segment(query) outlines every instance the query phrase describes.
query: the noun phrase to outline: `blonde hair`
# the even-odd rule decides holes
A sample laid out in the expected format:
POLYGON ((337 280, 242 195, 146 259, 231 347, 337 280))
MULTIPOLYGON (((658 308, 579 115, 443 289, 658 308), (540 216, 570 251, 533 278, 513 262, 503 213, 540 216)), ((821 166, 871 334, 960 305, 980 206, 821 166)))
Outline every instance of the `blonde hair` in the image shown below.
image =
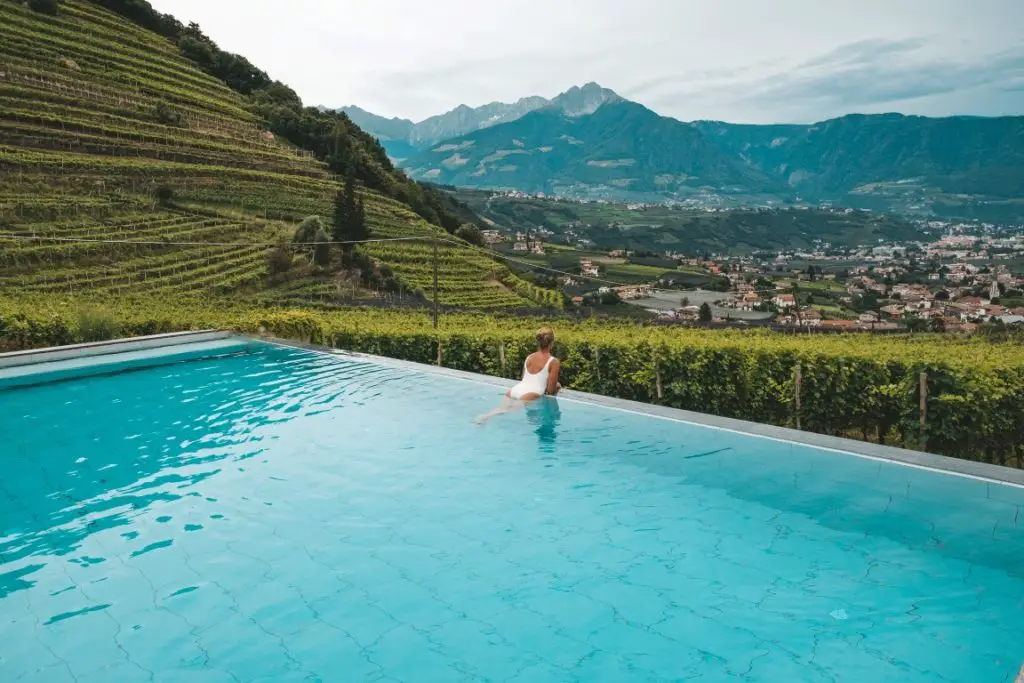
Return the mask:
POLYGON ((543 327, 537 331, 536 336, 537 345, 539 349, 546 350, 552 346, 555 340, 555 335, 553 330, 549 327, 543 327))

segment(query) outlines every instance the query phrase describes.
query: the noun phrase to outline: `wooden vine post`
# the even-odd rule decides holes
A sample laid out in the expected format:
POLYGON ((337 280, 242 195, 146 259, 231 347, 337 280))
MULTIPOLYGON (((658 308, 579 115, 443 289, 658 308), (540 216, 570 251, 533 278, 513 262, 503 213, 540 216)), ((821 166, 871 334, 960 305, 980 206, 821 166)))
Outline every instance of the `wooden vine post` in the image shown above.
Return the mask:
POLYGON ((928 393, 927 378, 928 376, 926 371, 919 372, 919 392, 920 424, 920 446, 921 450, 925 450, 927 446, 926 426, 927 416, 927 401, 928 393))
POLYGON ((660 402, 663 398, 663 386, 661 370, 657 353, 655 353, 653 360, 655 374, 656 396, 660 402))
POLYGON ((435 329, 438 327, 438 238, 436 233, 433 240, 433 301, 432 322, 435 329))
POLYGON ((801 430, 801 400, 802 378, 802 363, 798 360, 794 368, 794 384, 795 406, 795 415, 796 429, 801 430))

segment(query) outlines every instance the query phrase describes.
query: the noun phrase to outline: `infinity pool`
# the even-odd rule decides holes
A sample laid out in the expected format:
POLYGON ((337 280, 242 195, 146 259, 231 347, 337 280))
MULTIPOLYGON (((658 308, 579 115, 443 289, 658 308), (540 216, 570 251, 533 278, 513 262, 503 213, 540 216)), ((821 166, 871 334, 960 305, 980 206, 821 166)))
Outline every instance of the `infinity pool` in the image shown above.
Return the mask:
POLYGON ((561 399, 476 427, 471 418, 498 402, 500 389, 382 363, 263 345, 248 353, 0 390, 0 682, 254 681, 646 681, 859 682, 1012 681, 1024 658, 1024 489, 561 399))

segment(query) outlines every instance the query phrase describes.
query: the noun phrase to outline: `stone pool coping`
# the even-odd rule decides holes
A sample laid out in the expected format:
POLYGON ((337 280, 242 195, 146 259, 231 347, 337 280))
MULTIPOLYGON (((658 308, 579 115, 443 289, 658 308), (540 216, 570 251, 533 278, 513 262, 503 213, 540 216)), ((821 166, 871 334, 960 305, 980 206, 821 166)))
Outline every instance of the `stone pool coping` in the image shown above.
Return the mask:
POLYGON ((8 368, 12 367, 133 351, 227 339, 242 336, 230 331, 208 329, 208 330, 178 332, 60 346, 0 353, 0 368, 8 368))
MULTIPOLYGON (((559 393, 560 399, 600 406, 615 410, 778 441, 793 443, 853 456, 956 475, 1024 488, 1024 470, 918 451, 883 445, 680 409, 566 389, 559 393)), ((251 336, 253 340, 280 346, 284 346, 360 360, 482 384, 504 389, 516 384, 513 380, 432 365, 269 337, 251 336)))
MULTIPOLYGON (((957 475, 980 480, 1024 488, 1024 470, 820 434, 646 403, 566 389, 559 394, 560 399, 646 416, 789 443, 793 443, 853 456, 957 475)), ((234 340, 288 347, 379 364, 491 386, 503 390, 515 384, 513 380, 431 365, 264 336, 243 334, 221 330, 191 331, 4 353, 0 354, 0 370, 51 362, 127 353, 206 342, 234 340)))

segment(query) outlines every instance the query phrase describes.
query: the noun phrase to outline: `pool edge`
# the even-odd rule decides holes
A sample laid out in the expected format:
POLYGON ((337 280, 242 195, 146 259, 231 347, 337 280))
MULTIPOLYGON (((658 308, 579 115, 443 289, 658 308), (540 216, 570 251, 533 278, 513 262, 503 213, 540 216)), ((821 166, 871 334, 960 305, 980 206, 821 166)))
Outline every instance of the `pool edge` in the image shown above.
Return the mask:
POLYGON ((208 329, 204 330, 176 332, 60 346, 31 349, 0 353, 0 369, 80 358, 113 354, 231 338, 232 337, 248 337, 226 330, 208 329))
MULTIPOLYGON (((862 458, 888 462, 914 468, 936 471, 1016 487, 1024 488, 1024 470, 925 452, 849 439, 664 406, 566 389, 559 394, 560 398, 626 412, 772 440, 798 444, 862 458)), ((515 384, 513 380, 433 365, 265 336, 251 335, 252 340, 275 345, 352 358, 507 389, 515 384)))

